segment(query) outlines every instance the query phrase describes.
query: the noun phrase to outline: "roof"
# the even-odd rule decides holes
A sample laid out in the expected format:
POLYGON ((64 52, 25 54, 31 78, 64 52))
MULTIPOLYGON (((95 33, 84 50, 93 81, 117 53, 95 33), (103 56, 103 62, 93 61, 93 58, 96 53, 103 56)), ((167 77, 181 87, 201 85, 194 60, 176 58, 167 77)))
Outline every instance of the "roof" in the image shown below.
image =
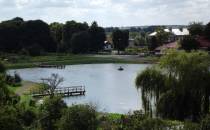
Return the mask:
POLYGON ((210 47, 210 40, 209 40, 203 36, 200 36, 195 39, 199 42, 200 46, 201 47, 205 47, 203 48, 207 47, 210 47))
POLYGON ((190 35, 189 34, 189 30, 186 28, 181 29, 183 30, 177 29, 172 29, 172 33, 178 36, 190 35))
POLYGON ((176 41, 174 42, 170 42, 172 43, 165 44, 156 48, 155 50, 158 51, 169 49, 174 49, 178 47, 178 43, 176 41))
MULTIPOLYGON (((168 29, 164 29, 165 32, 170 32, 177 36, 182 36, 189 35, 189 30, 186 28, 182 28, 184 29, 172 29, 171 31, 168 29)), ((149 36, 154 36, 158 33, 156 32, 152 32, 154 33, 149 34, 149 36)))

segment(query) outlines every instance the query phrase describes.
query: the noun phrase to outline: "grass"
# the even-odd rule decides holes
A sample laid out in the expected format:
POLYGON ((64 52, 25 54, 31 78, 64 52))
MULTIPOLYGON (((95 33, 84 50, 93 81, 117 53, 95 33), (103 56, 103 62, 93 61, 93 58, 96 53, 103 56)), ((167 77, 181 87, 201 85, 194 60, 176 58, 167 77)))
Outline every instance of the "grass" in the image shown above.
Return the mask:
POLYGON ((20 56, 10 54, 3 57, 2 59, 8 59, 3 63, 5 64, 7 68, 11 69, 26 68, 37 67, 37 64, 44 63, 48 64, 67 65, 82 64, 109 63, 133 63, 137 64, 142 63, 152 63, 158 60, 157 59, 156 57, 151 57, 141 58, 141 60, 137 60, 133 59, 131 60, 127 59, 123 59, 108 57, 97 57, 93 55, 82 55, 64 54, 49 54, 45 56, 38 56, 34 57, 19 55, 20 56))
POLYGON ((15 86, 10 86, 8 85, 9 92, 10 90, 11 92, 19 95, 20 97, 20 102, 25 102, 23 103, 29 104, 31 100, 35 99, 30 95, 32 93, 30 92, 42 91, 44 89, 42 84, 37 83, 33 83, 31 82, 29 86, 28 85, 27 89, 23 89, 24 84, 23 86, 23 84, 27 81, 23 81, 22 84, 22 86, 14 87, 15 86), (20 91, 18 90, 25 91, 20 94, 19 93, 18 91, 20 91))

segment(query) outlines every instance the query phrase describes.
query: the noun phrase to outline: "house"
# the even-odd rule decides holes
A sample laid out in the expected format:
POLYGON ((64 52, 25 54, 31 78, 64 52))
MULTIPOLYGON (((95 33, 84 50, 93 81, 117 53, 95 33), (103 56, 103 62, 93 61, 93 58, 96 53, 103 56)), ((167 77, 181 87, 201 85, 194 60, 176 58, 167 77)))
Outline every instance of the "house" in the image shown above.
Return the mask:
MULTIPOLYGON (((189 30, 186 28, 179 29, 177 28, 175 29, 164 29, 164 31, 170 33, 168 40, 167 39, 166 43, 174 42, 174 41, 182 39, 183 37, 189 35, 189 30)), ((157 34, 157 32, 154 32, 148 35, 151 37, 158 35, 157 34)))
POLYGON ((165 54, 165 51, 169 49, 177 49, 178 47, 178 43, 179 42, 175 41, 167 44, 163 44, 163 45, 156 48, 155 48, 154 52, 155 50, 155 55, 161 55, 165 54))
POLYGON ((104 51, 109 51, 110 53, 113 49, 113 48, 112 44, 108 41, 104 41, 104 51))

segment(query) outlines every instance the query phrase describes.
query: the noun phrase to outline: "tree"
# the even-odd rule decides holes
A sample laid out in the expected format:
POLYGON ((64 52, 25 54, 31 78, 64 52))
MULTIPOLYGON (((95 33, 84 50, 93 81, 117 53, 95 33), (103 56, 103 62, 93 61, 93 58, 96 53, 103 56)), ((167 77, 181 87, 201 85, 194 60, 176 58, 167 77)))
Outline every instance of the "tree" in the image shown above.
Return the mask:
POLYGON ((60 23, 55 22, 50 24, 50 29, 51 35, 56 43, 57 45, 57 51, 61 51, 62 49, 62 45, 61 47, 62 43, 61 45, 62 39, 63 27, 64 25, 60 23))
POLYGON ((136 36, 134 40, 134 44, 137 46, 145 46, 146 44, 146 38, 142 36, 136 36))
MULTIPOLYGON (((45 99, 43 104, 40 109, 41 109, 41 113, 40 113, 41 115, 40 120, 41 126, 43 130, 55 130, 57 129, 56 122, 62 117, 63 113, 63 112, 67 107, 67 106, 63 100, 61 99, 63 98, 58 97, 55 97, 51 98, 47 98, 45 99)), ((65 113, 64 115, 66 115, 65 113)))
POLYGON ((143 106, 146 114, 152 116, 152 112, 151 114, 152 108, 152 100, 155 100, 155 105, 158 101, 160 97, 161 92, 162 93, 165 88, 164 80, 164 75, 159 71, 154 68, 148 68, 145 70, 140 74, 136 77, 136 85, 137 89, 141 89, 142 95, 143 106))
POLYGON ((22 26, 24 22, 23 19, 19 18, 14 18, 14 19, 6 21, 4 21, 1 23, 0 24, 0 49, 1 51, 10 52, 15 52, 21 50, 22 45, 21 44, 21 39, 23 35, 22 26))
POLYGON ((17 113, 14 107, 10 106, 1 106, 0 109, 0 126, 1 130, 23 130, 22 125, 21 125, 17 116, 17 113))
POLYGON ((63 115, 60 121, 60 126, 59 124, 61 130, 66 130, 70 129, 75 130, 96 130, 97 128, 97 118, 95 108, 91 106, 87 105, 76 105, 67 109, 66 114, 63 115))
POLYGON ((4 65, 2 65, 4 64, 0 62, 0 73, 5 73, 6 71, 6 69, 4 65))
POLYGON ((159 27, 161 28, 157 28, 156 31, 157 33, 155 37, 156 37, 158 46, 163 45, 166 41, 167 43, 170 33, 171 32, 166 32, 163 28, 159 27))
POLYGON ((204 34, 210 41, 210 21, 205 27, 204 34))
POLYGON ((85 31, 86 32, 82 32, 76 33, 72 36, 71 42, 72 46, 72 53, 76 54, 81 53, 88 53, 90 49, 90 37, 89 33, 85 31))
POLYGON ((53 74, 55 73, 51 74, 51 77, 44 79, 42 79, 44 84, 46 84, 49 90, 50 96, 50 98, 53 98, 54 96, 54 92, 57 87, 64 81, 63 77, 61 77, 57 74, 53 74))
POLYGON ((204 52, 195 52, 187 53, 183 51, 179 52, 173 51, 169 51, 166 56, 162 57, 158 66, 162 71, 157 72, 157 70, 154 71, 153 68, 149 68, 139 75, 137 77, 136 82, 137 88, 142 88, 142 98, 145 98, 144 95, 148 96, 152 96, 157 102, 156 108, 158 115, 164 118, 183 120, 187 118, 192 120, 197 121, 202 115, 206 115, 209 111, 209 103, 210 89, 209 84, 210 84, 209 80, 210 76, 209 65, 210 65, 209 60, 210 58, 208 54, 204 52))
POLYGON ((44 51, 49 52, 55 52, 57 47, 55 42, 54 42, 52 37, 51 37, 49 25, 46 23, 40 20, 33 20, 25 22, 24 23, 22 27, 24 32, 23 34, 22 43, 23 41, 22 47, 27 49, 35 45, 41 47, 44 51))
POLYGON ((203 33, 204 27, 202 22, 193 22, 189 24, 189 31, 191 36, 198 36, 203 35, 203 33))
POLYGON ((89 27, 87 23, 78 23, 74 21, 67 21, 65 25, 63 26, 62 41, 62 45, 63 49, 61 50, 66 51, 70 51, 71 49, 71 41, 73 34, 85 31, 87 31, 89 27))
POLYGON ((93 22, 89 29, 89 31, 88 31, 90 35, 90 45, 89 45, 91 53, 92 52, 97 52, 103 49, 104 45, 104 41, 106 40, 105 30, 101 27, 98 26, 97 22, 93 22))
POLYGON ((118 55, 120 51, 124 51, 126 47, 127 47, 129 43, 128 44, 129 40, 129 32, 127 30, 123 30, 115 29, 112 34, 112 38, 114 46, 114 48, 118 50, 118 55))
POLYGON ((199 44, 197 40, 192 36, 186 36, 180 41, 181 47, 181 48, 187 51, 195 50, 199 48, 199 44))

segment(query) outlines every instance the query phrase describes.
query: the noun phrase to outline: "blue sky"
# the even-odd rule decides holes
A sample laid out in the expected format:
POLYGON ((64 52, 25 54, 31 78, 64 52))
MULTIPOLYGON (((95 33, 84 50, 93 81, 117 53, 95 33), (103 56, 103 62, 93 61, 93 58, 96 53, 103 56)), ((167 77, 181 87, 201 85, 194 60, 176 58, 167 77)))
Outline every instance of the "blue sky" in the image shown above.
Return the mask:
POLYGON ((81 22, 88 21, 86 22, 90 23, 95 20, 102 26, 106 27, 111 26, 127 26, 150 25, 185 24, 194 21, 202 21, 205 25, 205 23, 210 22, 210 0, 0 0, 0 21, 6 20, 18 16, 24 18, 25 20, 34 19, 41 19, 49 23, 56 21, 64 23, 66 21, 71 20, 75 20, 81 22))

